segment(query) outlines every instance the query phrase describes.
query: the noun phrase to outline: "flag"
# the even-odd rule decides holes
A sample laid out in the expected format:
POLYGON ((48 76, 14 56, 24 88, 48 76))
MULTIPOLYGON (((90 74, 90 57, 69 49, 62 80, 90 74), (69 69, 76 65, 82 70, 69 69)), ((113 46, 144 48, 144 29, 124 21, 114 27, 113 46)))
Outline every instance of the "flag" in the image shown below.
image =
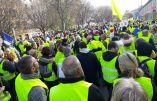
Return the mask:
POLYGON ((2 37, 4 41, 5 44, 10 45, 13 41, 14 39, 8 34, 4 32, 2 32, 2 37))
POLYGON ((117 7, 115 3, 115 0, 112 0, 112 15, 117 15, 117 16, 121 21, 123 16, 122 14, 117 7))

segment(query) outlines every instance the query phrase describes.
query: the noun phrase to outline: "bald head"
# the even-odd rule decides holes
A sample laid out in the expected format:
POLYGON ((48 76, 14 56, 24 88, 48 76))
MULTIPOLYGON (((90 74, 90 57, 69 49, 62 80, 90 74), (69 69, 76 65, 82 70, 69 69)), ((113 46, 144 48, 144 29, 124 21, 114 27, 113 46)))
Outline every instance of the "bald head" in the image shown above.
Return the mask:
POLYGON ((84 72, 83 71, 80 63, 76 56, 71 56, 73 55, 70 56, 66 58, 65 59, 63 62, 62 66, 62 70, 66 78, 78 78, 84 76, 84 72))

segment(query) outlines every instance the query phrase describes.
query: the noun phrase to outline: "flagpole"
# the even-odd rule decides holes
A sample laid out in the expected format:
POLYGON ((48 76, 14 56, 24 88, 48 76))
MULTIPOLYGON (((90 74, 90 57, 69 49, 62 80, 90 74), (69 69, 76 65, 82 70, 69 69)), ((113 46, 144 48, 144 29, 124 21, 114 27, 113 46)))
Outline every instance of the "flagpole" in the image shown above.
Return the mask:
POLYGON ((17 41, 16 38, 16 33, 14 28, 12 28, 13 33, 15 42, 17 41))

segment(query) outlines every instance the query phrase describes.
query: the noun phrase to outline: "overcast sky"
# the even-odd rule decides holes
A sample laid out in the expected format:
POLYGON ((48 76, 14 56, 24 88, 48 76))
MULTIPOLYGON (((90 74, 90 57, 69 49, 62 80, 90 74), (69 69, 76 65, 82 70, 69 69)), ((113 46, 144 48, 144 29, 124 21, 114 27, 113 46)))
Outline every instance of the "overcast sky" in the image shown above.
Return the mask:
MULTIPOLYGON (((116 4, 121 11, 124 12, 127 10, 131 11, 132 10, 136 9, 136 8, 140 7, 141 3, 144 5, 148 0, 117 0, 117 4, 116 4)), ((111 0, 89 0, 94 7, 105 6, 111 6, 111 0)))

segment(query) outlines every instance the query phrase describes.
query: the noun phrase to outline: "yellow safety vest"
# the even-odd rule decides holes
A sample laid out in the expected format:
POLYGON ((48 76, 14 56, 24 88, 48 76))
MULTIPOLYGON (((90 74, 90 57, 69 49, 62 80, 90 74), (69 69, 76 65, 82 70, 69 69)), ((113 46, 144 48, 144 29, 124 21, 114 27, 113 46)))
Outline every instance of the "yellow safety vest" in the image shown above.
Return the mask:
POLYGON ((63 61, 64 59, 64 54, 62 52, 58 51, 55 56, 55 60, 56 64, 57 64, 63 61))
POLYGON ((1 64, 0 65, 0 73, 4 75, 2 76, 0 76, 1 77, 5 80, 8 81, 12 79, 16 76, 15 73, 11 73, 8 71, 3 70, 3 64, 5 60, 2 60, 1 64))
MULTIPOLYGON (((155 73, 154 71, 155 67, 156 60, 152 60, 154 59, 147 61, 146 63, 149 69, 151 75, 154 77, 155 73)), ((149 58, 150 57, 144 56, 138 56, 138 58, 140 61, 141 62, 149 58)))
POLYGON ((101 48, 102 50, 95 52, 95 54, 100 62, 100 58, 102 57, 102 53, 106 51, 106 49, 102 42, 93 40, 94 41, 89 42, 87 46, 88 49, 91 50, 101 48))
POLYGON ((46 78, 43 79, 46 81, 53 81, 57 80, 57 77, 52 69, 52 63, 49 63, 47 66, 48 70, 52 72, 52 75, 50 77, 46 78))
POLYGON ((135 78, 135 82, 136 81, 143 87, 149 98, 149 101, 152 101, 153 95, 153 87, 151 81, 151 79, 146 77, 141 77, 139 78, 135 78))
POLYGON ((135 43, 133 41, 130 46, 126 47, 128 46, 121 46, 119 49, 119 53, 122 54, 128 52, 133 53, 135 50, 135 43))
POLYGON ((60 84, 56 86, 51 88, 50 91, 50 96, 49 94, 50 100, 51 101, 88 101, 88 97, 89 87, 93 84, 89 83, 88 83, 84 81, 78 81, 80 82, 66 84, 60 83, 60 84))
POLYGON ((1 93, 0 96, 0 101, 9 101, 11 98, 11 96, 9 92, 7 91, 5 91, 1 93))
POLYGON ((101 63, 103 75, 104 80, 108 82, 109 83, 113 83, 114 80, 118 78, 118 74, 119 75, 117 70, 115 66, 117 58, 118 58, 118 56, 114 58, 110 61, 104 61, 104 60, 102 57, 100 63, 101 63))
POLYGON ((84 36, 82 39, 83 43, 84 41, 87 45, 87 40, 84 36))
POLYGON ((25 80, 21 78, 21 74, 19 74, 16 79, 15 82, 15 88, 18 98, 19 101, 28 101, 29 100, 28 97, 29 99, 29 94, 32 88, 35 87, 39 86, 40 87, 44 88, 46 91, 47 93, 48 89, 47 86, 39 79, 31 79, 25 80))

